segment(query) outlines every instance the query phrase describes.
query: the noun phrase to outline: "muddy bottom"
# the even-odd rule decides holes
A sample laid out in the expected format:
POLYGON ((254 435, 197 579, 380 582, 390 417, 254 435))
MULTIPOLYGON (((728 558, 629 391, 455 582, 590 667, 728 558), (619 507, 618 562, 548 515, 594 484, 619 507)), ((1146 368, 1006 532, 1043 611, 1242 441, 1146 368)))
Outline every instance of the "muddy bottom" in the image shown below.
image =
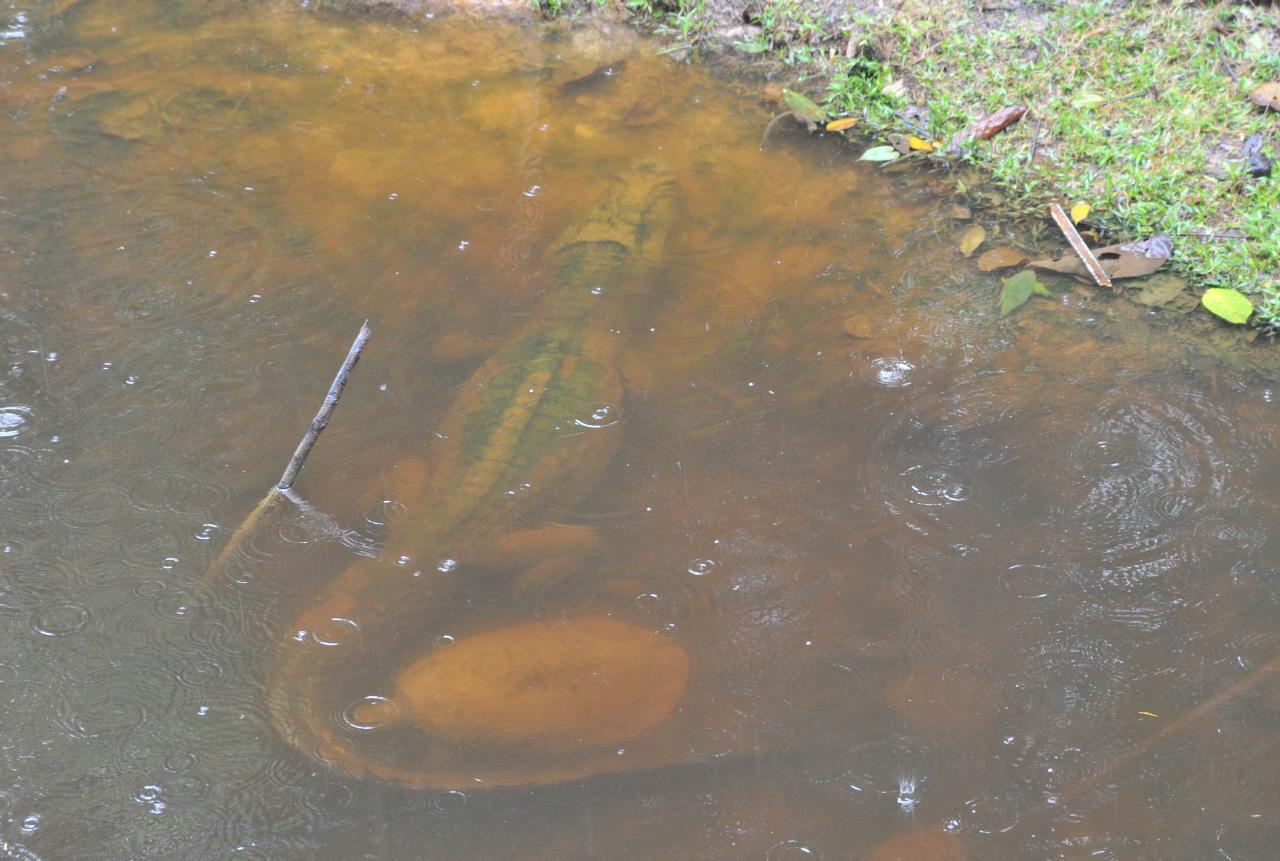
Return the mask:
MULTIPOLYGON (((626 30, 308 12, 279 5, 86 1, 13 7, 1 36, 0 308, 7 373, 0 381, 0 680, 8 727, 0 761, 0 857, 30 859, 790 858, 1269 858, 1280 832, 1276 768, 1280 447, 1275 362, 1264 349, 1225 357, 1129 303, 1061 281, 1008 317, 998 316, 999 280, 958 253, 966 223, 924 174, 855 162, 862 145, 780 124, 763 154, 758 141, 775 108, 722 68, 680 64, 626 30), (363 319, 376 333, 295 489, 305 504, 281 506, 211 571, 235 529, 279 475, 363 319)), ((989 244, 1030 244, 1019 226, 985 222, 989 244)))

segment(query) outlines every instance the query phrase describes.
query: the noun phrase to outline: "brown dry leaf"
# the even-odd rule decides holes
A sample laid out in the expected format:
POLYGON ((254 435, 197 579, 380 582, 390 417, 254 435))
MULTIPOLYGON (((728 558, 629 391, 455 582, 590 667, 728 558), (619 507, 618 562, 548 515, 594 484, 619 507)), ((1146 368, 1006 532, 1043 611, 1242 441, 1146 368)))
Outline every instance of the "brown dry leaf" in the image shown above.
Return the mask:
POLYGON ((850 128, 858 123, 858 118, 854 117, 844 117, 846 118, 837 119, 830 122, 824 127, 827 132, 839 132, 850 128))
POLYGON ((1258 87, 1249 94, 1250 101, 1259 106, 1274 111, 1280 111, 1280 82, 1268 82, 1258 87))
POLYGON ((959 247, 964 257, 970 257, 986 238, 986 230, 980 225, 972 225, 961 237, 959 247))
POLYGON ((1006 246, 1001 246, 987 251, 979 257, 977 264, 980 271, 987 272, 1019 266, 1027 262, 1028 256, 1019 250, 1006 246))
POLYGON ((955 149, 961 143, 968 140, 987 140, 1021 119, 1028 109, 1025 105, 1017 105, 1004 108, 986 117, 957 134, 952 138, 950 146, 955 149))
MULTIPOLYGON (((1172 241, 1167 234, 1158 234, 1144 241, 1109 246, 1093 251, 1094 255, 1106 273, 1113 279, 1133 278, 1150 275, 1162 266, 1172 254, 1173 248, 1172 241)), ((1089 283, 1094 281, 1074 252, 1053 260, 1047 259, 1031 261, 1028 265, 1033 268, 1061 273, 1089 283)))

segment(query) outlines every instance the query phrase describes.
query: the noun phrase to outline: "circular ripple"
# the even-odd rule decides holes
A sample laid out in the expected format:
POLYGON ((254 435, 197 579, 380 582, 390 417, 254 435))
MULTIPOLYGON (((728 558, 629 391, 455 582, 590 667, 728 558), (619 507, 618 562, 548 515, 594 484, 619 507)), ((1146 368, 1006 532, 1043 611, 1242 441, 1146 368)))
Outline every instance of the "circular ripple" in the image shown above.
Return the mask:
POLYGON ((142 704, 126 697, 112 694, 74 707, 68 722, 70 731, 76 737, 88 739, 113 739, 122 737, 132 732, 146 722, 147 716, 146 710, 142 704))
POLYGON ((716 561, 710 559, 698 558, 690 561, 686 567, 687 573, 696 577, 702 577, 714 573, 718 565, 716 561))
POLYGON ((35 611, 31 618, 31 627, 36 633, 50 637, 59 637, 79 632, 87 626, 91 618, 91 612, 86 606, 72 602, 63 602, 45 606, 35 611))
POLYGON ((1014 449, 1002 438, 1003 429, 948 410, 947 392, 926 399, 922 389, 921 403, 886 423, 868 449, 857 478, 862 497, 879 507, 913 544, 919 539, 952 552, 963 551, 981 536, 1008 528, 1035 515, 1035 507, 1027 505, 1027 477, 1014 449), (936 411, 944 413, 945 422, 934 417, 936 411))
POLYGON ((594 404, 583 409, 581 415, 572 420, 575 427, 590 429, 601 429, 616 426, 621 420, 620 410, 615 406, 607 404, 594 404))
POLYGON ((1003 834, 1012 830, 1018 823, 1021 813, 1025 808, 1025 799, 990 796, 982 796, 965 802, 965 811, 961 818, 962 827, 981 835, 1003 834))
POLYGON ((689 736, 687 750, 690 758, 700 761, 712 761, 726 757, 738 750, 739 742, 737 734, 733 729, 721 727, 707 727, 692 732, 689 736))
POLYGON ((1008 567, 1000 578, 1000 582, 1005 591, 1017 598, 1024 599, 1039 599, 1046 598, 1056 590, 1063 576, 1059 566, 1039 563, 1019 563, 1008 567))
POLYGON ((398 711, 398 707, 393 700, 377 695, 366 695, 344 708, 341 715, 341 725, 345 728, 361 732, 367 732, 383 727, 393 721, 398 711))
POLYGON ((1078 441, 1068 449, 1065 488, 1074 501, 1067 515, 1071 527, 1081 531, 1095 559, 1110 560, 1138 553, 1150 554, 1159 552, 1219 506, 1233 506, 1238 500, 1223 495, 1235 484, 1234 472, 1247 467, 1250 455, 1240 451, 1228 416, 1200 392, 1180 393, 1154 384, 1150 391, 1134 384, 1103 401, 1082 423, 1078 441))
POLYGON ((817 662, 787 675, 778 688, 781 698, 793 709, 804 714, 840 714, 865 704, 862 696, 869 687, 868 681, 849 667, 835 662, 817 662))
POLYGON ((222 678, 225 672, 222 664, 213 660, 203 659, 193 661, 185 665, 175 673, 177 679, 184 687, 199 688, 204 688, 222 678))
POLYGON ((856 745, 845 757, 848 766, 842 780, 847 790, 856 798, 893 797, 903 802, 915 802, 932 780, 939 767, 939 760, 935 752, 925 745, 908 736, 889 735, 856 745))
POLYGON ((869 376, 873 381, 887 388, 904 388, 912 385, 914 373, 916 369, 915 365, 903 357, 880 357, 870 361, 869 376))
POLYGON ((154 468, 131 478, 125 489, 125 497, 131 506, 140 511, 158 512, 163 511, 186 516, 202 516, 222 508, 230 498, 230 492, 225 486, 203 479, 195 474, 176 469, 158 469, 154 468))
POLYGON ((441 816, 447 816, 452 815, 462 810, 468 802, 468 796, 464 792, 457 790, 450 790, 442 793, 433 798, 429 805, 429 810, 432 815, 441 816))
POLYGON ((354 620, 341 617, 335 617, 317 624, 311 631, 311 636, 314 642, 321 646, 332 647, 342 646, 355 640, 359 632, 359 624, 354 620))
POLYGON ((817 861, 823 857, 821 850, 811 841, 800 839, 787 839, 775 844, 768 849, 765 854, 766 861, 817 861))
POLYGON ((1030 645, 1031 653, 1024 658, 1025 677, 1012 673, 1005 684, 1026 680, 1029 690, 1016 692, 1011 698, 1016 704, 1021 698, 1020 693, 1036 692, 1041 704, 1057 715, 1069 715, 1082 727, 1088 727, 1092 721, 1105 720, 1113 716, 1115 707, 1127 693, 1131 683, 1132 668, 1117 647, 1107 640, 1077 629, 1073 626, 1057 632, 1050 631, 1030 645))
POLYGON ((187 772, 194 768, 198 764, 199 760, 198 756, 193 753, 185 751, 177 751, 165 757, 162 763, 164 770, 172 774, 179 774, 187 772))

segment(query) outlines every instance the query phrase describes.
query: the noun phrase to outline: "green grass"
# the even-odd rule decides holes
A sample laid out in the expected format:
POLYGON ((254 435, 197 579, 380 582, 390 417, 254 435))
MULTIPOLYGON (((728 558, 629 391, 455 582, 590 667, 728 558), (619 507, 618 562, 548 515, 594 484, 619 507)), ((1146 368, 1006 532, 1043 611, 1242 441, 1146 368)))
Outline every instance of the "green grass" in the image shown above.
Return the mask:
POLYGON ((1139 238, 1163 231, 1175 236, 1177 265, 1200 285, 1235 287, 1253 295, 1263 321, 1274 326, 1280 315, 1280 168, 1271 179, 1254 180, 1245 176, 1238 149, 1247 135, 1276 130, 1276 117, 1266 115, 1246 101, 1248 90, 1276 75, 1277 54, 1268 46, 1280 20, 1275 11, 1245 6, 1202 7, 1177 3, 1090 3, 1044 6, 1035 26, 983 28, 964 4, 908 4, 915 13, 886 24, 902 75, 931 108, 935 134, 943 140, 976 118, 1007 104, 1029 104, 1032 113, 1011 131, 970 147, 970 156, 1010 188, 1031 196, 1092 204, 1091 219, 1118 236, 1139 238), (1027 156, 1038 123, 1043 160, 1028 165, 1027 156))
MULTIPOLYGON (((1113 238, 1138 239, 1162 231, 1174 235, 1176 267, 1200 286, 1235 287, 1254 298, 1260 323, 1280 328, 1280 114, 1265 114, 1245 99, 1259 83, 1280 79, 1280 9, 1273 5, 1041 0, 1008 11, 982 12, 965 0, 884 0, 836 21, 813 12, 805 0, 766 0, 749 6, 756 32, 737 48, 793 67, 795 76, 809 79, 800 88, 816 98, 824 88, 832 114, 861 116, 871 133, 906 131, 894 110, 908 104, 928 107, 930 136, 941 142, 996 109, 1021 102, 1032 109, 1022 122, 989 141, 966 145, 963 155, 1003 184, 1006 201, 1041 212, 1050 200, 1091 204, 1090 222, 1113 238), (1244 137, 1260 132, 1267 136, 1266 150, 1279 162, 1268 180, 1248 178, 1238 153, 1244 137), (1027 159, 1037 131, 1036 161, 1027 159)), ((699 43, 714 29, 704 0, 627 0, 632 15, 685 43, 699 43)))

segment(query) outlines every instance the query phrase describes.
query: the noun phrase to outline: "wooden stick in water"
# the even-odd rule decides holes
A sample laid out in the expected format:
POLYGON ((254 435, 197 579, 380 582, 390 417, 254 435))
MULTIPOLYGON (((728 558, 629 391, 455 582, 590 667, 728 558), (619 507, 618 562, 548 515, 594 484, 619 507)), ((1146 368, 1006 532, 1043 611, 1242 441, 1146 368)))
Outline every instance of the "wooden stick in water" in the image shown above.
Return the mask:
POLYGON ((1053 203, 1050 208, 1052 216, 1075 252, 1098 286, 1110 288, 1113 286, 1111 279, 1094 256, 1060 205, 1053 203))
POLYGON ((228 560, 255 530, 258 522, 283 499, 292 499, 291 488, 310 451, 327 425, 350 375, 372 333, 367 320, 363 324, 329 389, 321 406, 299 444, 277 484, 266 495, 232 535, 215 560, 200 585, 214 581, 228 560))
POLYGON ((1087 791, 1117 771, 1131 764, 1142 755, 1154 747, 1166 741, 1214 712, 1223 705, 1233 700, 1280 671, 1280 657, 1276 657, 1198 705, 1193 709, 1164 726, 1158 731, 1125 750, 1104 766, 1103 769, 1068 786, 1060 795, 1061 800, 1073 798, 1087 791))
POLYGON ((331 385, 321 406, 295 451, 276 487, 280 492, 291 488, 306 458, 320 435, 325 429, 350 375, 372 333, 367 320, 362 325, 358 334, 331 385))

